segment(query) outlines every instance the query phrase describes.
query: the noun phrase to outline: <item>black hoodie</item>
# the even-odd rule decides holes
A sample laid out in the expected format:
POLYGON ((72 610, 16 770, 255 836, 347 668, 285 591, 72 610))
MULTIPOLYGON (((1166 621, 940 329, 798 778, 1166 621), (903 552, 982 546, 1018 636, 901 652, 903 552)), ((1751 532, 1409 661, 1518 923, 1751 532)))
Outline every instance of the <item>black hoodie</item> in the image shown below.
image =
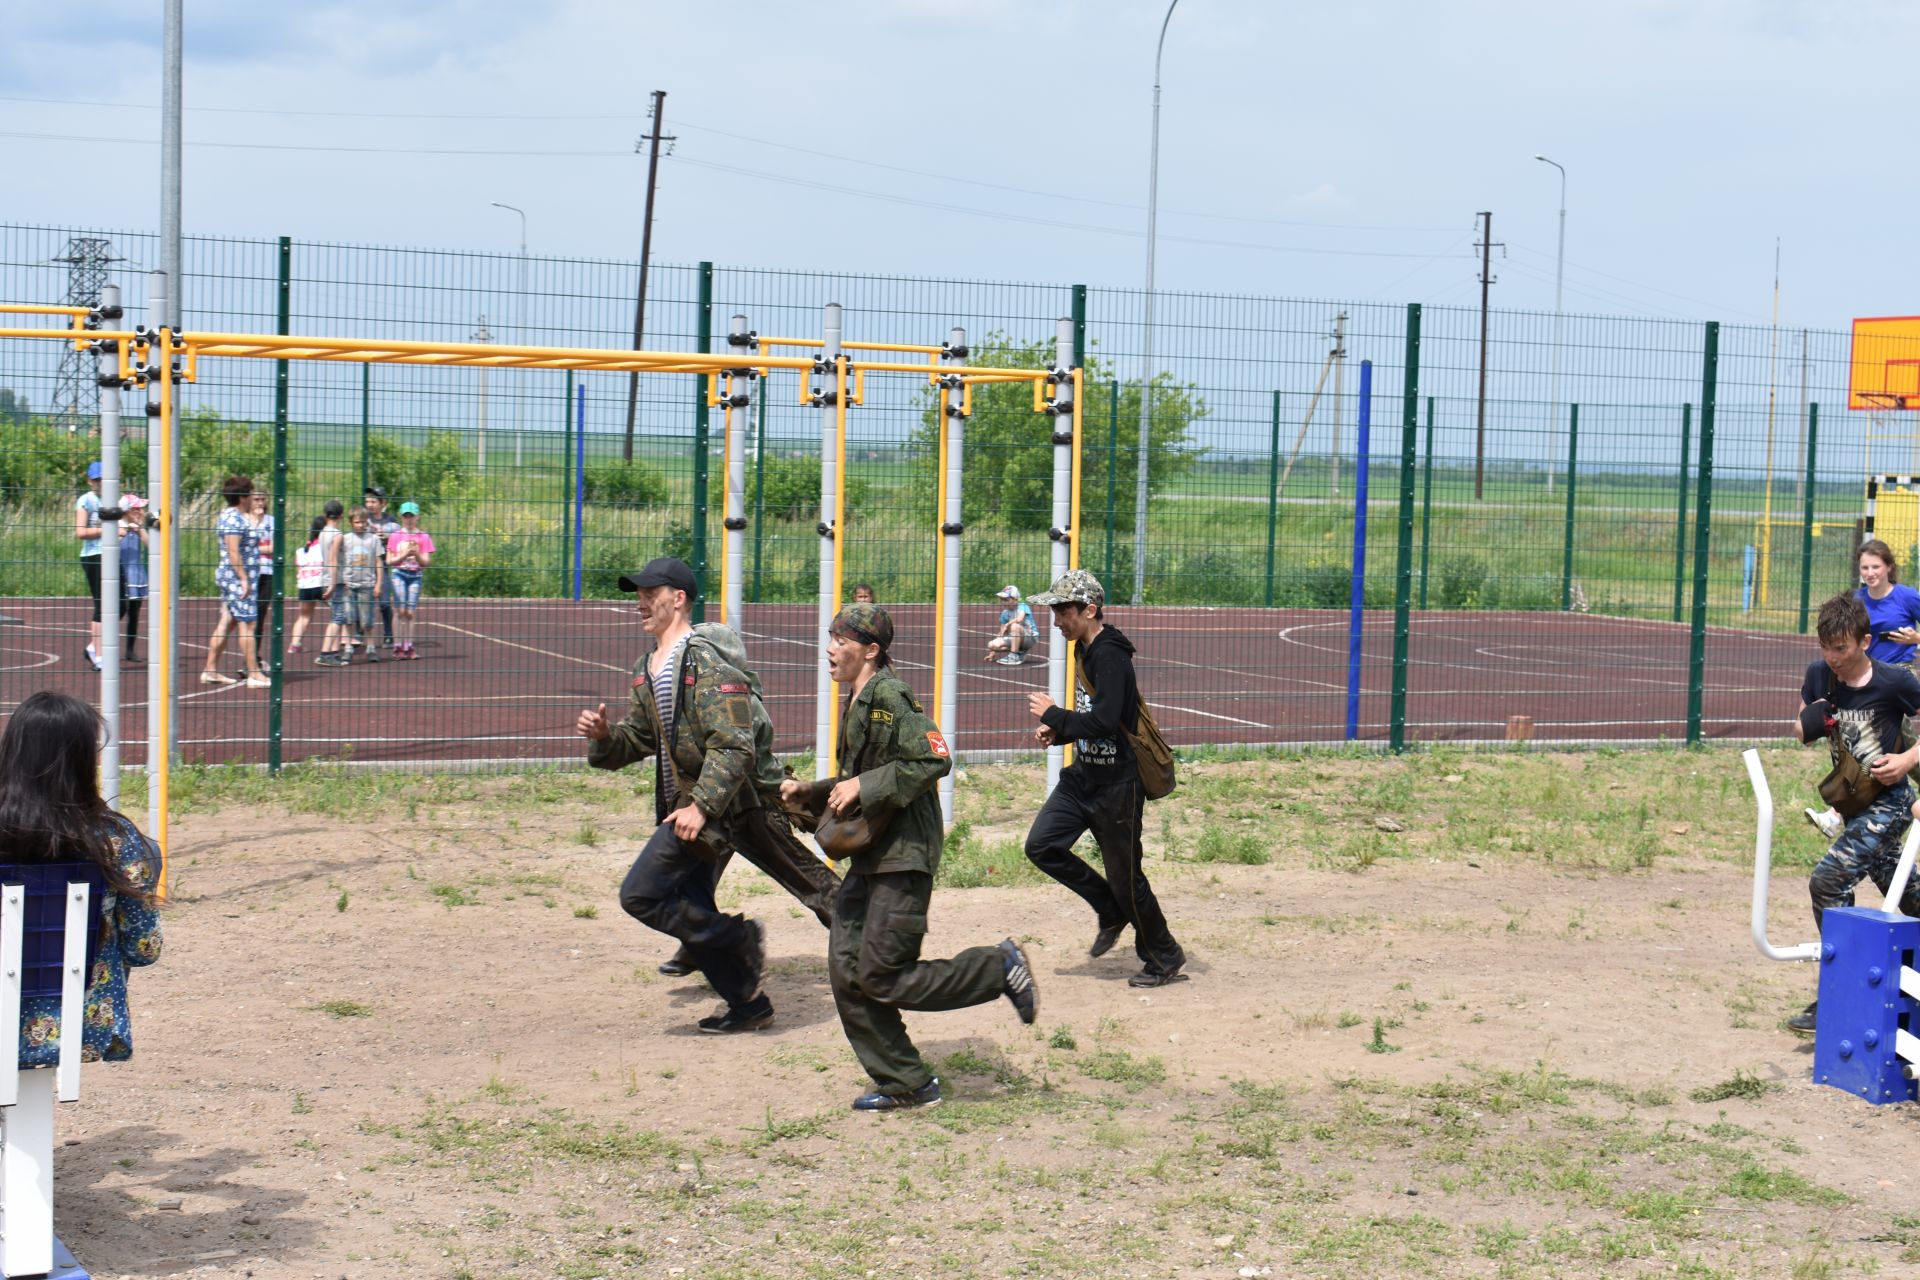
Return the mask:
POLYGON ((1107 623, 1088 646, 1076 645, 1076 657, 1096 695, 1091 699, 1075 685, 1075 710, 1054 706, 1040 718, 1061 743, 1076 742, 1075 768, 1085 768, 1089 782, 1132 777, 1136 763, 1125 731, 1137 728, 1138 710, 1137 684, 1133 666, 1134 647, 1119 629, 1107 623))

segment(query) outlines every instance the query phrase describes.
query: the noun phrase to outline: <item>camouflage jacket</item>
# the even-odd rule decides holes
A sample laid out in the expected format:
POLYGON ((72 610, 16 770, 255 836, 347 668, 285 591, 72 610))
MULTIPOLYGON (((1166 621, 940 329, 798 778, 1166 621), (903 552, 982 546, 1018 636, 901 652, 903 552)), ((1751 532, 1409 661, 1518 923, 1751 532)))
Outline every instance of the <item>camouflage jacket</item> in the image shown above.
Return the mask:
POLYGON ((952 768, 948 746, 907 685, 889 668, 882 668, 843 709, 837 758, 844 777, 859 776, 861 809, 872 821, 888 823, 873 847, 852 859, 851 871, 860 874, 908 871, 936 872, 945 837, 935 784, 952 768))
POLYGON ((706 627, 689 637, 680 653, 674 673, 675 696, 673 723, 662 727, 643 659, 634 666, 628 715, 612 727, 607 741, 589 743, 588 762, 592 767, 613 770, 650 757, 656 761, 656 822, 666 819, 666 790, 658 776, 659 743, 667 741, 680 802, 694 802, 709 819, 703 842, 715 847, 731 844, 731 818, 760 804, 764 794, 775 793, 784 774, 772 752, 773 729, 755 694, 751 678, 723 656, 706 627))

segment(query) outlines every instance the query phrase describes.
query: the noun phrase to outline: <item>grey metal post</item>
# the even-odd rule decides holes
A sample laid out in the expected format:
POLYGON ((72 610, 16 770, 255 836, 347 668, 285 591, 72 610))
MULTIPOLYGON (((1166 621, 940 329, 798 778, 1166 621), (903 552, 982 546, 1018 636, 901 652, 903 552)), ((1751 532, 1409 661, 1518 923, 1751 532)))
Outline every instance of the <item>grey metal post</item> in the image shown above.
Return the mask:
POLYGON ((1166 32, 1178 0, 1170 0, 1156 46, 1154 77, 1151 138, 1140 418, 1137 443, 1134 576, 1132 602, 1137 605, 1142 601, 1144 587, 1153 376, 1153 344, 1156 234, 1157 230, 1157 181, 1162 57, 1166 32))
POLYGON ((813 400, 821 409, 821 504, 817 528, 820 535, 818 582, 817 674, 815 752, 816 779, 833 775, 835 747, 832 738, 832 714, 835 686, 825 662, 826 646, 838 603, 835 588, 837 549, 839 533, 833 522, 840 480, 837 463, 837 367, 842 356, 843 312, 840 304, 830 302, 823 310, 823 345, 821 359, 815 363, 814 376, 825 381, 818 385, 813 400))
MULTIPOLYGON (((184 330, 184 275, 182 227, 183 0, 166 0, 164 17, 161 170, 161 268, 168 283, 154 324, 184 330)), ((167 653, 159 653, 149 644, 149 666, 165 660, 177 671, 179 653, 178 608, 180 573, 177 513, 180 507, 181 439, 176 405, 176 421, 170 444, 170 487, 166 495, 168 576, 171 598, 166 606, 169 619, 167 653)), ((166 748, 170 759, 178 757, 179 693, 176 680, 171 687, 166 748)), ((153 758, 147 763, 150 773, 157 772, 153 758)), ((149 700, 149 718, 155 713, 149 700)))
MULTIPOLYGON (((117 807, 120 793, 121 665, 122 659, 118 610, 122 594, 118 516, 121 494, 121 386, 118 369, 119 345, 115 342, 97 343, 97 372, 100 389, 101 502, 100 583, 101 634, 98 649, 101 665, 101 714, 105 722, 106 740, 101 752, 102 792, 107 805, 117 807)), ((121 314, 120 288, 114 284, 102 285, 97 315, 109 323, 121 314)))
MULTIPOLYGON (((159 830, 162 803, 159 762, 173 751, 177 741, 178 691, 174 688, 166 718, 171 729, 165 742, 159 738, 164 673, 178 669, 178 584, 175 522, 177 482, 172 492, 162 494, 153 487, 165 468, 159 429, 158 378, 171 376, 155 349, 148 383, 147 442, 150 509, 165 522, 169 552, 168 599, 152 600, 149 620, 146 775, 148 783, 148 831, 159 830)), ((161 328, 167 313, 170 277, 165 271, 153 271, 148 276, 148 327, 161 328)))
MULTIPOLYGON (((1071 568, 1072 508, 1073 385, 1074 327, 1071 317, 1058 319, 1054 368, 1058 379, 1052 404, 1053 475, 1052 479, 1051 574, 1056 580, 1071 568)), ((1067 644, 1055 634, 1049 646, 1048 690, 1055 704, 1071 707, 1072 693, 1067 684, 1067 644)), ((1058 743, 1047 748, 1047 789, 1049 794, 1056 784, 1064 761, 1064 747, 1058 743)))
MULTIPOLYGON (((948 445, 945 461, 945 505, 941 515, 941 552, 944 570, 942 598, 937 602, 941 679, 939 701, 936 711, 939 726, 951 749, 957 738, 957 687, 960 670, 959 631, 963 522, 963 474, 965 433, 964 388, 956 374, 942 379, 942 412, 947 423, 948 445)), ((941 363, 949 365, 967 364, 966 330, 953 327, 941 363)), ((943 822, 949 829, 953 823, 954 777, 951 770, 939 780, 938 791, 943 822)))
MULTIPOLYGON (((737 631, 744 631, 742 609, 745 568, 745 516, 744 491, 746 468, 745 447, 749 424, 748 410, 752 401, 753 371, 745 370, 739 384, 749 389, 735 392, 725 407, 727 427, 725 442, 725 485, 723 507, 725 593, 722 604, 725 622, 737 631)), ((729 351, 749 355, 758 347, 745 315, 732 315, 728 343, 729 351)))

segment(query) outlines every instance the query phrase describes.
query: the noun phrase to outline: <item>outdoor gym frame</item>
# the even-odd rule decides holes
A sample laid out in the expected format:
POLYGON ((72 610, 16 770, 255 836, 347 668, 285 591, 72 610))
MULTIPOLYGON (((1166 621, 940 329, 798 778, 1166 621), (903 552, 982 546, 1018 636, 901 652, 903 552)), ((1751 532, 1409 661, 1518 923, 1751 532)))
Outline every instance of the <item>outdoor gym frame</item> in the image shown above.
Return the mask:
MULTIPOLYGON (((1035 413, 1053 419, 1051 573, 1056 577, 1079 564, 1083 369, 1075 364, 1076 320, 1058 320, 1054 364, 1043 370, 971 366, 963 329, 938 346, 847 341, 842 307, 826 305, 821 339, 758 337, 741 314, 732 318, 725 352, 669 352, 182 331, 166 327, 107 328, 120 309, 0 304, 0 315, 63 317, 69 327, 0 327, 0 338, 55 340, 98 354, 102 389, 146 388, 149 396, 150 510, 153 526, 149 747, 149 826, 162 854, 161 891, 165 892, 175 662, 178 590, 177 545, 176 384, 198 381, 201 358, 266 359, 279 364, 276 417, 283 423, 290 361, 687 374, 707 379, 700 411, 722 407, 725 457, 724 542, 720 569, 722 622, 740 625, 746 519, 744 408, 751 402, 751 380, 789 371, 798 375, 800 403, 821 409, 821 480, 818 642, 822 653, 841 601, 844 564, 846 441, 849 409, 862 405, 867 374, 921 374, 937 392, 941 417, 937 455, 936 590, 940 635, 935 650, 933 701, 940 730, 952 742, 957 725, 958 625, 965 429, 976 385, 1030 382, 1035 413), (768 355, 775 348, 814 350, 812 355, 768 355)), ((822 778, 834 772, 839 693, 822 661, 816 686, 815 769, 822 778)), ((117 506, 119 424, 116 394, 111 424, 103 408, 103 506, 117 506)), ((1066 705, 1072 682, 1070 646, 1050 647, 1048 687, 1054 702, 1066 705)), ((102 672, 102 700, 112 740, 118 737, 118 652, 102 672)), ((1047 751, 1047 782, 1051 789, 1066 756, 1057 744, 1047 751)), ((952 774, 939 787, 944 820, 952 822, 952 774)), ((281 697, 281 669, 275 664, 270 699, 281 697)), ((284 431, 276 430, 276 467, 284 456, 284 431)), ((706 332, 711 299, 703 297, 702 333, 706 332)), ((109 796, 118 796, 118 777, 108 777, 109 796)))

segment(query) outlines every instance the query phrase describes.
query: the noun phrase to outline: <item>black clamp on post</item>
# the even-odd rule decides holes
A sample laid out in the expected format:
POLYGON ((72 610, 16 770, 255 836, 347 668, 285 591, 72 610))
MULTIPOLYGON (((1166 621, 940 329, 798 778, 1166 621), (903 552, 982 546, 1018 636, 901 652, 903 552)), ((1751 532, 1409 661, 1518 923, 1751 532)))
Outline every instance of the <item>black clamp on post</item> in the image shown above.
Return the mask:
POLYGON ((1059 543, 1067 543, 1071 541, 1071 534, 1064 530, 1055 527, 1048 530, 1048 536, 1050 540, 1059 543))
POLYGON ((736 392, 728 396, 723 397, 721 403, 725 406, 738 409, 743 409, 749 407, 751 403, 751 394, 746 392, 736 392))
POLYGON ((942 535, 959 536, 963 533, 964 527, 963 523, 958 522, 942 523, 939 530, 942 535))
POLYGON ((728 333, 727 342, 730 347, 739 348, 744 348, 750 351, 758 351, 758 338, 757 331, 749 331, 744 334, 728 333))
POLYGON ((936 378, 936 383, 939 387, 949 390, 961 389, 964 385, 964 380, 959 374, 946 374, 936 378))
POLYGON ((948 418, 963 420, 970 416, 959 404, 947 403, 944 407, 944 413, 948 418))
POLYGON ((838 404, 838 396, 836 391, 811 391, 809 398, 809 402, 812 407, 832 407, 838 404))
POLYGON ((1062 417, 1071 417, 1074 407, 1074 402, 1069 399, 1066 400, 1055 400, 1047 402, 1043 408, 1043 412, 1051 416, 1062 417))
POLYGON ((93 313, 106 320, 118 320, 124 317, 124 306, 116 304, 110 307, 96 307, 93 313))
POLYGON ((103 524, 123 518, 128 513, 119 507, 110 508, 103 507, 96 513, 103 524))
POLYGON ((1072 432, 1068 431, 1058 431, 1052 434, 1051 441, 1055 446, 1071 446, 1074 438, 1072 432))
POLYGON ((958 360, 966 360, 970 354, 970 349, 965 343, 957 344, 943 343, 941 347, 943 358, 958 360))
POLYGON ((833 537, 833 526, 828 522, 822 521, 817 524, 816 528, 819 535, 823 537, 833 537))
POLYGON ((723 520, 723 527, 730 531, 744 531, 747 527, 747 520, 743 517, 730 517, 723 520))

